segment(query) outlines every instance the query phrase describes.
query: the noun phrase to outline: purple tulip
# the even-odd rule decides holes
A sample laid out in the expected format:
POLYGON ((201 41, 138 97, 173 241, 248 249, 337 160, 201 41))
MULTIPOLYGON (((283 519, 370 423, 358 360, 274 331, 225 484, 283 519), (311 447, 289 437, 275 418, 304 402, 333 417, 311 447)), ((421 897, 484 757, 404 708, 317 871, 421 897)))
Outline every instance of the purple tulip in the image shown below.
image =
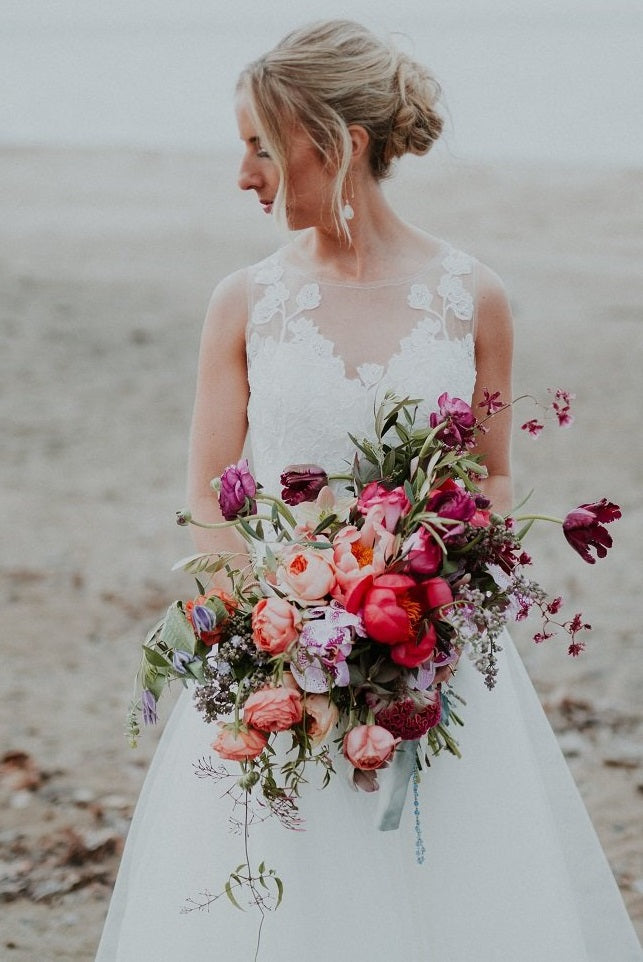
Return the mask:
POLYGON ((281 496, 284 502, 292 506, 305 502, 313 502, 319 493, 328 483, 328 474, 320 467, 313 464, 295 464, 287 467, 281 475, 280 479, 282 486, 281 496))
POLYGON ((470 406, 460 398, 452 398, 445 392, 438 399, 439 414, 435 412, 431 413, 429 419, 430 428, 434 428, 443 423, 443 427, 436 436, 448 449, 465 449, 472 448, 475 443, 475 431, 477 424, 477 420, 470 406))
POLYGON ((255 509, 252 500, 257 492, 256 483, 249 469, 248 461, 244 458, 235 465, 231 465, 226 468, 220 477, 219 503, 223 517, 227 520, 234 520, 246 505, 246 499, 250 499, 251 505, 250 511, 255 509))
POLYGON ((155 696, 149 689, 144 689, 141 694, 142 716, 144 725, 152 725, 156 724, 158 720, 157 703, 155 696))
POLYGON ((590 554, 590 547, 595 549, 597 557, 604 558, 613 542, 609 532, 602 526, 621 517, 621 511, 619 506, 603 498, 598 502, 581 505, 568 513, 563 522, 563 532, 568 542, 580 555, 587 562, 593 564, 596 559, 590 554))

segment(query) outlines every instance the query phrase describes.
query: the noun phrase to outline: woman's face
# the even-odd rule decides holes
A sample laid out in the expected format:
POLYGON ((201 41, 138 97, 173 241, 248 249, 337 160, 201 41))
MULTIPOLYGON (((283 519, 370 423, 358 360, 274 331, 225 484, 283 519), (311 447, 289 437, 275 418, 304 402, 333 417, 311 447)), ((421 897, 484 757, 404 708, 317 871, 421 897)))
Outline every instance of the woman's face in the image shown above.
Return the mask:
MULTIPOLYGON (((325 166, 318 152, 306 134, 300 127, 292 131, 288 144, 288 176, 289 180, 286 202, 287 223, 290 229, 296 230, 312 226, 329 229, 333 222, 331 208, 334 179, 325 166)), ((253 119, 247 95, 240 92, 236 101, 237 120, 241 139, 244 144, 244 155, 240 166, 238 182, 241 190, 254 190, 266 213, 270 213, 281 180, 278 168, 260 141, 253 119)))

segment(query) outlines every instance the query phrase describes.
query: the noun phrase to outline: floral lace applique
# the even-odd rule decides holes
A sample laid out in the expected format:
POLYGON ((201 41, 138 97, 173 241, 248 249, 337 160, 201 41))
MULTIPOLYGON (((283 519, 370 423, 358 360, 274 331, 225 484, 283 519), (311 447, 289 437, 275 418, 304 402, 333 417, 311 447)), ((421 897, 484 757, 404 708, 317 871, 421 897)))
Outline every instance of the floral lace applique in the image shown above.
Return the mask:
POLYGON ((401 311, 394 321, 402 330, 397 350, 386 363, 364 362, 356 367, 356 376, 348 376, 345 362, 334 341, 323 333, 324 310, 331 311, 333 301, 325 301, 324 286, 284 267, 278 253, 257 267, 251 277, 251 311, 247 342, 250 391, 248 414, 254 470, 268 491, 279 491, 279 474, 288 463, 315 462, 331 473, 340 473, 352 450, 347 431, 366 437, 372 429, 373 404, 387 390, 423 399, 427 415, 443 390, 465 399, 471 398, 475 377, 473 330, 474 300, 471 290, 472 258, 450 249, 438 264, 432 283, 392 284, 379 294, 365 288, 363 294, 352 289, 340 305, 353 304, 358 317, 368 317, 372 332, 391 318, 391 310, 401 311), (422 313, 414 324, 414 311, 422 313))

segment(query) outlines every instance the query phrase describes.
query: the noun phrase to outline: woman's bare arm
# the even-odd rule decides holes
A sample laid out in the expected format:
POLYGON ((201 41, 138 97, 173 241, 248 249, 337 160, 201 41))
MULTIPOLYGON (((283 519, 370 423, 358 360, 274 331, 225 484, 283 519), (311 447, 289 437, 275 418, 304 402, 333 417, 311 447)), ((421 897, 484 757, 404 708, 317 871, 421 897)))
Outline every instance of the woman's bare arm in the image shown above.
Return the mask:
MULTIPOLYGON (((205 522, 217 522, 222 520, 216 496, 210 485, 212 478, 219 476, 229 464, 237 462, 241 456, 247 429, 247 406, 249 393, 245 346, 245 332, 247 320, 246 271, 240 271, 224 279, 215 290, 209 305, 202 333, 199 357, 196 393, 191 429, 188 474, 188 504, 193 518, 205 522)), ((244 541, 232 529, 212 530, 192 526, 191 531, 198 551, 245 551, 244 541)))
MULTIPOLYGON (((479 404, 484 401, 484 389, 493 394, 498 391, 502 400, 508 403, 512 398, 512 381, 511 374, 513 347, 513 324, 511 311, 503 285, 497 276, 486 267, 481 267, 478 280, 476 343, 476 365, 477 373, 473 401, 474 414, 480 419, 486 414, 479 404)), ((490 476, 481 484, 483 492, 491 501, 493 510, 505 515, 511 510, 513 494, 512 490, 510 452, 511 434, 511 408, 497 414, 487 423, 488 431, 479 441, 476 447, 476 453, 482 454, 490 476)))

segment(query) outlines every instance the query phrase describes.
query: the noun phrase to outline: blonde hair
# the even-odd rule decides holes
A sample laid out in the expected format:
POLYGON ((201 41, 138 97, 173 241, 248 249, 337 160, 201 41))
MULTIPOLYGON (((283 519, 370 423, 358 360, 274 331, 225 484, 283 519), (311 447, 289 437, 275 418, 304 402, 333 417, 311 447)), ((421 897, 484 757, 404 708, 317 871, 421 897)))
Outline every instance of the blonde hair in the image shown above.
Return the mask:
POLYGON ((443 120, 434 108, 440 96, 439 84, 426 69, 390 44, 381 41, 361 24, 348 20, 331 20, 315 23, 291 32, 270 51, 247 67, 240 76, 237 89, 248 93, 259 130, 280 172, 280 185, 274 208, 283 217, 288 188, 288 153, 289 129, 296 125, 303 128, 331 170, 336 171, 333 193, 333 214, 337 227, 351 238, 344 212, 344 193, 352 152, 349 125, 361 125, 369 134, 369 163, 372 174, 378 180, 388 176, 393 161, 406 153, 422 155, 428 152, 441 133, 443 120))

